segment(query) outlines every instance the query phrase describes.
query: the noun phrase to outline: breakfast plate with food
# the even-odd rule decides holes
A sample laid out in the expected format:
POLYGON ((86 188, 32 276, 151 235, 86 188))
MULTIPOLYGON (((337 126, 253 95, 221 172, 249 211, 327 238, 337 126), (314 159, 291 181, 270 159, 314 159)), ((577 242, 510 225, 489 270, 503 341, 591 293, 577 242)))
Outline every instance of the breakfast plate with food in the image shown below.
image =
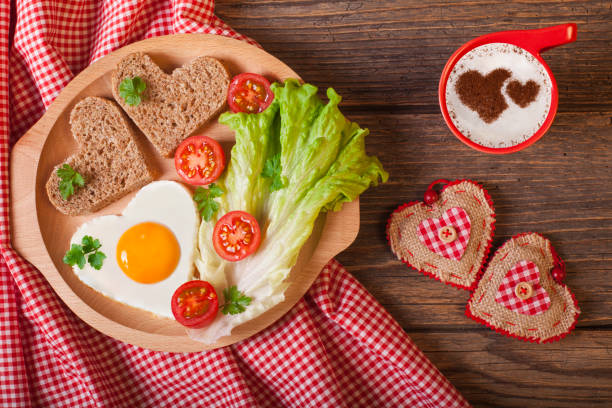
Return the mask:
POLYGON ((388 177, 377 158, 365 154, 365 137, 369 132, 344 117, 338 108, 341 97, 328 88, 326 102, 321 101, 316 86, 301 83, 297 74, 279 60, 259 48, 215 35, 185 34, 148 39, 117 50, 88 67, 66 86, 44 115, 14 146, 11 157, 11 197, 12 245, 43 274, 59 296, 85 322, 113 338, 150 349, 178 352, 198 351, 232 344, 259 332, 281 317, 303 296, 326 263, 355 239, 359 228, 359 194, 388 177))

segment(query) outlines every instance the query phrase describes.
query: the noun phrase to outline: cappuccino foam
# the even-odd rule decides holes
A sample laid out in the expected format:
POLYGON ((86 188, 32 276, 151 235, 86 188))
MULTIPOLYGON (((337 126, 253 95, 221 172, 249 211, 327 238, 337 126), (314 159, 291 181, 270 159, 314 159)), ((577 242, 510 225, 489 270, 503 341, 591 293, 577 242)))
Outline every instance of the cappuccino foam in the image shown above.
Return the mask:
POLYGON ((489 43, 476 48, 465 54, 455 65, 449 77, 446 88, 446 102, 448 111, 453 123, 461 133, 476 143, 486 147, 497 148, 511 147, 522 143, 534 134, 542 125, 549 113, 551 101, 552 83, 543 65, 529 52, 515 45, 504 43, 489 43), (511 76, 502 83, 501 92, 508 106, 494 121, 487 123, 480 117, 478 113, 463 103, 455 87, 460 76, 469 71, 478 71, 483 77, 495 70, 500 68, 511 72, 511 76), (507 93, 507 84, 517 80, 522 84, 526 84, 530 80, 539 85, 539 91, 534 101, 524 107, 520 107, 507 93))

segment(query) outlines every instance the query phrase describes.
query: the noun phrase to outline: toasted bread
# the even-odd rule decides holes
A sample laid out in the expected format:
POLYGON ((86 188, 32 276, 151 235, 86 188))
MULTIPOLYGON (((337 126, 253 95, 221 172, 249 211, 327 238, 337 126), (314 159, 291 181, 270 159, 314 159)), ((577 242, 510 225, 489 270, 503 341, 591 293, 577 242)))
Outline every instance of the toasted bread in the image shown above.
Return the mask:
POLYGON ((212 57, 199 57, 187 64, 174 70, 171 75, 165 73, 148 55, 141 53, 132 53, 121 60, 112 76, 112 91, 115 99, 155 147, 162 156, 171 157, 179 144, 194 131, 220 112, 226 103, 229 81, 229 75, 222 63, 212 57), (146 82, 146 88, 142 95, 142 101, 136 106, 128 105, 119 93, 119 86, 124 79, 138 77, 146 82))
POLYGON ((71 132, 79 145, 79 151, 54 168, 46 184, 47 193, 50 201, 60 212, 70 215, 79 215, 97 211, 128 193, 154 180, 155 171, 149 164, 146 156, 127 118, 113 101, 97 97, 87 97, 74 106, 70 115, 71 132), (78 189, 66 200, 62 197, 58 188, 60 180, 56 170, 65 163, 69 165, 85 178, 85 186, 78 189))

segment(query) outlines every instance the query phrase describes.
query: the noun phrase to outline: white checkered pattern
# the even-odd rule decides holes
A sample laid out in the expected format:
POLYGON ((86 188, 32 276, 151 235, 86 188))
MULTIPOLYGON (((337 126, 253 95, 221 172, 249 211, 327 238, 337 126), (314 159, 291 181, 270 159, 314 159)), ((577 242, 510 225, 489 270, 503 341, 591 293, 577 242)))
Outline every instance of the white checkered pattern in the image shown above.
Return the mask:
POLYGON ((530 261, 522 260, 510 269, 502 281, 496 294, 495 301, 503 305, 510 310, 526 315, 536 315, 545 312, 550 306, 551 302, 550 298, 545 290, 540 284, 540 274, 537 265, 530 261), (527 299, 523 300, 518 297, 515 292, 515 288, 521 282, 527 282, 533 287, 533 294, 527 299))
POLYGON ((331 260, 306 296, 284 317, 265 331, 232 346, 208 352, 180 354, 156 352, 125 344, 103 335, 80 320, 64 305, 38 271, 10 248, 8 229, 8 172, 9 132, 13 141, 34 123, 72 77, 94 60, 123 45, 143 38, 178 32, 205 32, 230 36, 253 42, 233 31, 213 14, 214 1, 172 0, 168 1, 124 0, 67 2, 63 0, 16 0, 14 39, 9 62, 9 0, 0 0, 0 339, 0 407, 176 407, 183 406, 241 407, 467 407, 468 403, 416 347, 395 321, 338 262, 331 260), (9 130, 9 82, 11 126, 9 130))
POLYGON ((448 259, 460 260, 465 251, 469 240, 471 225, 469 216, 465 210, 459 207, 454 207, 449 209, 443 214, 441 218, 433 218, 427 219, 420 223, 417 229, 419 240, 431 251, 448 259), (457 236, 455 240, 449 243, 445 243, 438 237, 438 232, 442 227, 451 226, 455 229, 457 236))

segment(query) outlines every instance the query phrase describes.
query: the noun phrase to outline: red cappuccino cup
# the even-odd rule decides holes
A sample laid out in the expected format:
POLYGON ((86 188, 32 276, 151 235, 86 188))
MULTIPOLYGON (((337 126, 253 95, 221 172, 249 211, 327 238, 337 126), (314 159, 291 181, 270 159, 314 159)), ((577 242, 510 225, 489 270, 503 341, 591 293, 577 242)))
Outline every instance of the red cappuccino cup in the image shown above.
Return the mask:
POLYGON ((533 144, 545 134, 553 122, 558 107, 558 88, 554 77, 549 67, 541 57, 541 53, 551 48, 576 41, 576 25, 572 23, 539 29, 497 32, 479 37, 468 42, 458 49, 449 59, 442 73, 439 85, 439 104, 445 121, 452 133, 464 143, 477 150, 489 153, 502 154, 517 152, 533 144))

